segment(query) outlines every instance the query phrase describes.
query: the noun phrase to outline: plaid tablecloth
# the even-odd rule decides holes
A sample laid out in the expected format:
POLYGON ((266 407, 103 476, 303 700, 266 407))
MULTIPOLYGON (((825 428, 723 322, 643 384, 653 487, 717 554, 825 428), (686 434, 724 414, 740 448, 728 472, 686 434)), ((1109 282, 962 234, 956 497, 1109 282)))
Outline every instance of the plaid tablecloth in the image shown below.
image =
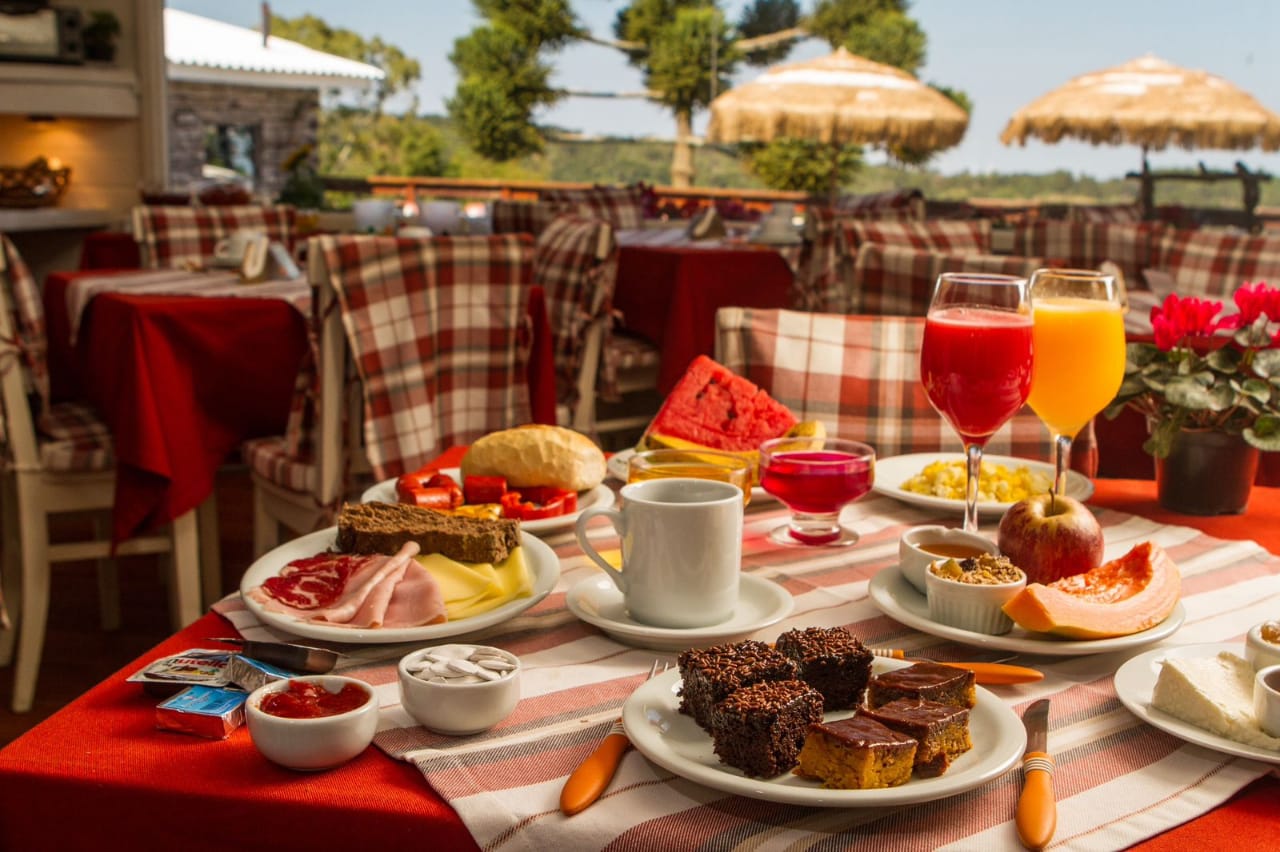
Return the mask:
MULTIPOLYGON (((460 739, 436 735, 416 725, 399 705, 394 664, 406 647, 353 647, 348 672, 377 685, 383 715, 375 742, 383 751, 418 766, 429 783, 454 807, 481 847, 508 850, 559 848, 688 848, 700 845, 784 848, 965 849, 1018 847, 1012 816, 1021 781, 1016 769, 974 790, 937 801, 891 809, 809 808, 733 796, 681 779, 630 751, 601 801, 570 819, 558 812, 558 795, 567 775, 595 747, 654 658, 674 662, 674 654, 622 645, 574 617, 565 606, 565 592, 598 570, 582 555, 570 532, 548 540, 561 559, 562 577, 551 595, 520 617, 467 639, 496 644, 521 656, 524 666, 522 699, 512 716, 491 731, 460 739)), ((1015 663, 1039 667, 1047 676, 1040 683, 990 688, 1019 713, 1034 699, 1052 697, 1049 745, 1057 763, 1055 786, 1060 809, 1054 849, 1117 849, 1152 836, 1213 809, 1275 766, 1230 756, 1177 739, 1141 722, 1122 706, 1113 688, 1113 674, 1125 660, 1149 648, 1141 648, 1083 657, 1016 656, 1015 663)), ((893 568, 900 533, 908 526, 941 520, 934 514, 873 494, 854 505, 844 516, 863 537, 854 549, 783 548, 770 543, 766 533, 786 517, 777 503, 758 501, 748 508, 743 570, 783 585, 796 600, 791 616, 755 636, 768 641, 791 627, 846 625, 869 646, 896 647, 937 659, 997 659, 1005 655, 954 644, 908 628, 881 614, 868 598, 868 581, 879 571, 893 568)), ((1164 646, 1240 640, 1248 626, 1273 615, 1280 592, 1280 560, 1253 542, 1219 540, 1187 527, 1167 526, 1116 511, 1100 510, 1110 559, 1148 538, 1164 546, 1182 570, 1186 621, 1164 646)), ((274 637, 233 597, 216 606, 248 638, 274 637)), ((596 546, 607 549, 613 534, 605 524, 596 546)))
POLYGON ((238 272, 224 271, 197 272, 179 269, 161 269, 93 276, 77 276, 67 286, 66 297, 71 343, 75 343, 83 313, 95 295, 108 292, 126 293, 132 295, 170 295, 216 297, 235 297, 284 300, 294 306, 309 320, 311 289, 305 278, 266 281, 252 284, 243 283, 238 272))

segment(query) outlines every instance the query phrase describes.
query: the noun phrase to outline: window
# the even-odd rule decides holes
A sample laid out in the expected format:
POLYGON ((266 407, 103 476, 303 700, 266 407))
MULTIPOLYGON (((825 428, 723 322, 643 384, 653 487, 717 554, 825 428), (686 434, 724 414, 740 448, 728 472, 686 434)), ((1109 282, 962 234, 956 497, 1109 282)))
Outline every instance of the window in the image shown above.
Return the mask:
POLYGON ((231 177, 215 170, 224 169, 246 178, 256 186, 258 182, 258 147, 259 127, 247 125, 217 125, 206 128, 205 151, 206 177, 231 177))

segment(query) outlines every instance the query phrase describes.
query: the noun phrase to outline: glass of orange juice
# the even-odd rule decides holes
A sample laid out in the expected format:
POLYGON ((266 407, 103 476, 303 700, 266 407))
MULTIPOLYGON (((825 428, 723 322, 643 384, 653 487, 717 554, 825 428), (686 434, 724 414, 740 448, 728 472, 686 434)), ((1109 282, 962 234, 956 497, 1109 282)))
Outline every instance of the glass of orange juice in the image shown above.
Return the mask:
POLYGON ((754 463, 744 456, 733 453, 709 450, 691 450, 660 449, 640 452, 631 457, 628 464, 628 483, 653 479, 683 477, 718 480, 737 485, 744 493, 744 505, 749 504, 754 476, 754 463))
POLYGON ((1095 270, 1059 269, 1039 269, 1032 274, 1029 286, 1033 323, 1033 361, 1031 391, 1027 401, 1054 437, 1056 464, 1054 493, 1063 493, 1072 440, 1093 417, 1109 404, 1122 384, 1126 358, 1122 297, 1115 276, 1095 270))

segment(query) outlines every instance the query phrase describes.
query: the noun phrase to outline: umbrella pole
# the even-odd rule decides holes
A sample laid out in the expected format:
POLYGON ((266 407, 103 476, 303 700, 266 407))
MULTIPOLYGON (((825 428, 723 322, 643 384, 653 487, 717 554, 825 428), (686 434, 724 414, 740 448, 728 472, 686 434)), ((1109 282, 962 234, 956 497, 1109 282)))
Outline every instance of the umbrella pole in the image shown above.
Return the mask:
POLYGON ((828 203, 829 207, 835 208, 839 197, 839 156, 841 145, 833 139, 829 145, 830 158, 829 162, 830 170, 829 174, 828 203))
POLYGON ((1153 219, 1155 214, 1154 197, 1154 184, 1149 167, 1147 145, 1142 145, 1142 161, 1140 195, 1141 216, 1144 221, 1153 219))

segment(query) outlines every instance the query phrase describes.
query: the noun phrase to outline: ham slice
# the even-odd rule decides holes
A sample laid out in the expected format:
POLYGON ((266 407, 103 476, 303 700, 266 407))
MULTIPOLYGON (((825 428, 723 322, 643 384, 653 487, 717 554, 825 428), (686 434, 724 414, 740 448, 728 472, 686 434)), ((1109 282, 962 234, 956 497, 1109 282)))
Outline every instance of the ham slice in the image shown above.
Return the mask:
POLYGON ((393 556, 371 556, 353 561, 351 556, 335 555, 329 560, 313 558, 290 563, 280 575, 249 591, 250 597, 269 611, 282 613, 305 621, 355 628, 403 627, 444 621, 443 597, 433 577, 412 559, 420 550, 415 542, 408 542, 393 556), (314 595, 303 592, 318 581, 326 589, 324 594, 314 595), (288 584, 271 582, 286 577, 288 584))

